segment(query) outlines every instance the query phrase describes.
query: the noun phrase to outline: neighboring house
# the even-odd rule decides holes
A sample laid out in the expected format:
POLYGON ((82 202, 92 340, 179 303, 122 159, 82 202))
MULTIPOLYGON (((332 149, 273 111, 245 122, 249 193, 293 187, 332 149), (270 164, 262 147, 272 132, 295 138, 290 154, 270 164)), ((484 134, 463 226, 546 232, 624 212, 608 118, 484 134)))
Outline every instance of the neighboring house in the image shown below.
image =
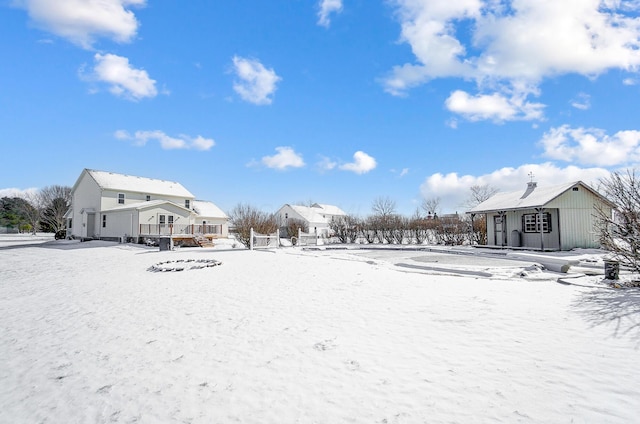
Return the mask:
POLYGON ((71 207, 67 214, 67 235, 79 238, 94 238, 108 240, 120 240, 124 238, 132 238, 138 241, 143 237, 155 238, 162 236, 193 235, 208 235, 227 236, 227 228, 226 215, 211 203, 198 201, 187 189, 177 182, 126 175, 96 170, 84 169, 72 189, 71 207), (205 213, 200 214, 199 209, 205 213))
POLYGON ((311 207, 317 209, 319 209, 322 216, 330 221, 333 217, 337 217, 346 216, 346 214, 343 210, 336 206, 332 205, 314 203, 311 207))
POLYGON ((600 194, 581 181, 539 188, 535 182, 530 182, 524 192, 498 193, 467 212, 473 218, 479 214, 486 214, 487 238, 487 246, 504 246, 546 250, 570 250, 576 248, 600 248, 596 226, 596 207, 603 208, 607 215, 611 215, 614 205, 600 194))
POLYGON ((308 232, 322 236, 330 235, 330 222, 335 217, 346 216, 346 213, 336 206, 315 203, 311 206, 292 205, 286 204, 281 207, 276 213, 279 227, 287 227, 288 221, 294 219, 304 222, 308 228, 308 232))

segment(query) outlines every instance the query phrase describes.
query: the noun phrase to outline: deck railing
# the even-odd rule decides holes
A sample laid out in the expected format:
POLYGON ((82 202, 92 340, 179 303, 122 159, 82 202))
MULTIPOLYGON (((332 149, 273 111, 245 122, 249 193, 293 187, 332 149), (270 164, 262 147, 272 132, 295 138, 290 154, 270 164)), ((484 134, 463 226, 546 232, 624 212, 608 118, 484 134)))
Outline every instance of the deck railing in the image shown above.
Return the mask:
POLYGON ((163 235, 200 235, 209 234, 220 235, 222 232, 222 225, 198 224, 140 224, 140 235, 154 236, 163 235))

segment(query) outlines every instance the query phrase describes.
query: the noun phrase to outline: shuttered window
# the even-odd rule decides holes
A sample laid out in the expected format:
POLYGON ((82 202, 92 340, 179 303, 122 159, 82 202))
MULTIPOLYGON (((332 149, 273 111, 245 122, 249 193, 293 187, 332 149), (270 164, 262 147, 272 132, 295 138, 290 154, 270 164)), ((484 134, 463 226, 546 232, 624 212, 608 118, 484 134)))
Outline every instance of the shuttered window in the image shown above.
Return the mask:
MULTIPOLYGON (((523 223, 522 224, 523 232, 528 233, 540 233, 540 219, 541 215, 538 213, 533 213, 531 214, 525 214, 522 219, 523 223)), ((551 217, 550 213, 542 213, 542 229, 545 234, 551 232, 551 217)))

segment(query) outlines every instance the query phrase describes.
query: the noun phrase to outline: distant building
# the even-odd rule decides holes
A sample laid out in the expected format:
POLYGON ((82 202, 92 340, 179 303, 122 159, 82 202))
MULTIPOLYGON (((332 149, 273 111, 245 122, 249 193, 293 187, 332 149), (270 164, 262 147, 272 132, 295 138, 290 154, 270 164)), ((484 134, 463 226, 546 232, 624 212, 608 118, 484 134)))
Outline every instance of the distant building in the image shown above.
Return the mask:
POLYGON ((309 233, 316 234, 320 236, 325 236, 330 235, 330 226, 331 220, 335 217, 346 216, 346 213, 336 206, 315 203, 311 206, 307 206, 284 204, 276 213, 276 217, 279 227, 287 227, 289 220, 297 220, 303 222, 308 228, 309 233))
POLYGON ((602 207, 610 215, 614 205, 603 196, 583 182, 579 181, 546 187, 537 187, 537 183, 529 182, 525 191, 498 193, 467 212, 473 218, 480 213, 486 215, 487 237, 487 246, 504 246, 546 250, 570 250, 576 248, 600 248, 596 228, 595 207, 602 207))
POLYGON ((177 182, 133 176, 102 171, 84 169, 72 188, 72 197, 71 206, 66 215, 67 221, 67 234, 76 238, 85 239, 121 240, 126 237, 138 240, 142 237, 179 236, 197 235, 226 237, 228 233, 228 217, 212 203, 196 200, 193 194, 177 182))

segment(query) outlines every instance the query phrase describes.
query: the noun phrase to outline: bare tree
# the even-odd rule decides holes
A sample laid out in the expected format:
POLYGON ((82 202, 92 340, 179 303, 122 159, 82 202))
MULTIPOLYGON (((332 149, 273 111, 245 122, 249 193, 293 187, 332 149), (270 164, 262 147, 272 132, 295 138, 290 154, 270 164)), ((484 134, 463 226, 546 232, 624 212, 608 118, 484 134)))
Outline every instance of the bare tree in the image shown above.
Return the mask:
POLYGON ((636 272, 640 272, 640 179, 636 174, 636 170, 630 170, 625 173, 613 172, 609 178, 601 180, 601 189, 605 197, 614 204, 615 208, 612 213, 611 204, 602 203, 596 207, 595 216, 597 220, 597 228, 602 247, 610 251, 621 264, 630 268, 636 272))
POLYGON ((463 245, 468 231, 468 225, 456 212, 456 214, 444 216, 440 218, 435 219, 436 224, 434 230, 437 243, 447 245, 463 245))
POLYGON ((464 206, 471 208, 476 206, 481 203, 487 200, 497 193, 500 190, 487 184, 484 185, 474 185, 470 187, 470 192, 469 197, 466 202, 464 206))
POLYGON ((287 219, 285 225, 281 227, 282 237, 297 237, 299 230, 303 232, 309 232, 309 227, 307 222, 300 219, 291 218, 287 219))
POLYGON ((407 238, 409 225, 409 220, 406 218, 398 214, 394 214, 389 217, 389 232, 388 243, 403 244, 407 238))
POLYGON ((396 207, 396 203, 388 197, 379 197, 373 200, 372 207, 373 215, 385 217, 395 214, 396 207))
POLYGON ((71 188, 67 186, 54 185, 48 186, 40 190, 37 194, 37 203, 42 206, 41 224, 49 228, 51 231, 56 232, 65 228, 65 215, 69 208, 71 203, 71 188))
POLYGON ((471 232, 469 235, 469 242, 472 244, 483 245, 487 245, 487 235, 486 214, 481 214, 472 216, 469 226, 471 228, 471 232))
POLYGON ((44 208, 43 204, 41 203, 41 199, 37 192, 35 193, 29 192, 24 195, 24 201, 21 205, 21 214, 25 217, 28 224, 32 233, 34 234, 38 231, 40 227, 40 223, 44 208))
POLYGON ((376 243, 375 242, 378 236, 377 229, 376 231, 378 218, 372 217, 368 217, 362 221, 361 229, 360 234, 368 244, 376 243))
MULTIPOLYGON (((471 244, 485 245, 487 242, 486 219, 486 214, 482 214, 478 216, 472 214, 471 221, 469 226, 470 230, 468 237, 471 244)), ((470 187, 470 194, 464 206, 470 209, 487 200, 497 193, 498 189, 486 184, 484 185, 475 185, 470 187)))
POLYGON ((429 240, 430 223, 434 221, 432 219, 428 219, 422 216, 418 207, 413 215, 408 221, 408 232, 412 242, 414 242, 419 245, 423 244, 429 240))
POLYGON ((440 205, 441 201, 440 197, 434 197, 432 198, 424 199, 421 205, 422 210, 428 215, 434 216, 440 213, 440 205))
POLYGON ((303 206, 308 207, 312 207, 312 206, 317 203, 312 199, 309 199, 305 200, 300 200, 296 202, 295 201, 295 205, 303 206))
POLYGON ((360 221, 356 217, 348 215, 343 216, 334 216, 329 223, 330 228, 334 236, 337 237, 340 243, 354 243, 359 233, 359 225, 360 221))
POLYGON ((388 197, 377 197, 372 204, 372 209, 373 215, 369 221, 369 223, 377 239, 382 243, 393 243, 395 239, 394 234, 394 229, 397 225, 396 212, 395 214, 396 206, 395 202, 388 197))
POLYGON ((245 247, 249 247, 251 239, 250 233, 251 227, 256 232, 263 234, 271 234, 277 230, 277 225, 274 215, 259 210, 253 206, 241 203, 234 207, 229 214, 231 226, 236 237, 245 247))

